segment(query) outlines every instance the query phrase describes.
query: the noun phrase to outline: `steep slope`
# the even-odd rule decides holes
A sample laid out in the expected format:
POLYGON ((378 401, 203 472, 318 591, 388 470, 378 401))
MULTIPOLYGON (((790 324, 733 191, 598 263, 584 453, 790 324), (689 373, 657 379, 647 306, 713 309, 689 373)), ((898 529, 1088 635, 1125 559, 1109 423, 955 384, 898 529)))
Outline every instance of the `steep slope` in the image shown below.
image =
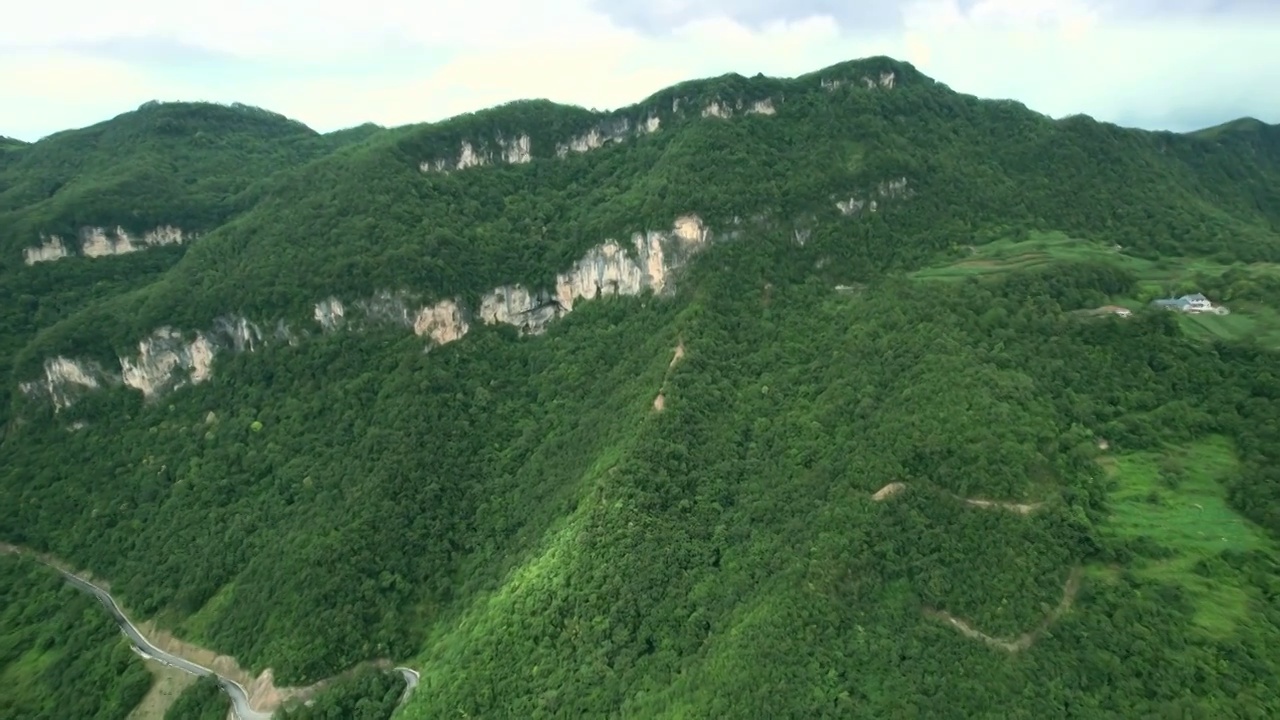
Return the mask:
POLYGON ((65 585, 56 574, 32 561, 9 554, 0 547, 0 677, 7 691, 0 698, 0 717, 40 720, 70 717, 123 720, 146 693, 152 681, 141 660, 131 653, 109 616, 98 606, 94 599, 65 585))
POLYGON ((1264 716, 1280 712, 1273 645, 1280 637, 1275 527, 1280 527, 1275 353, 1255 343, 1218 340, 1233 326, 1141 308, 1151 267, 1183 283, 1213 281, 1242 294, 1222 323, 1263 322, 1280 245, 1274 199, 1280 176, 1268 128, 1185 135, 1131 131, 1077 117, 1055 122, 1015 104, 964 97, 894 60, 874 57, 789 80, 729 76, 679 85, 612 114, 526 101, 432 125, 354 132, 325 155, 261 183, 251 205, 211 231, 153 280, 45 325, 16 359, 17 415, 0 450, 0 537, 55 553, 108 579, 133 610, 288 683, 318 679, 375 656, 404 659, 423 672, 406 717, 883 717, 926 713, 953 717, 1264 716), (1040 242, 1049 232, 1064 239, 1035 263, 993 263, 984 250, 1040 242), (1078 313, 1121 301, 1138 310, 1127 319, 1078 313))
POLYGON ((10 150, 0 171, 0 227, 5 231, 0 248, 8 259, 16 252, 28 263, 53 260, 65 253, 95 257, 127 251, 131 246, 180 242, 178 231, 189 234, 209 231, 253 199, 240 196, 254 183, 279 170, 295 166, 323 154, 333 143, 300 123, 258 108, 200 103, 151 103, 89 128, 60 132, 33 144, 10 150))
POLYGON ((604 117, 543 102, 517 103, 444 123, 383 133, 284 177, 252 212, 213 234, 159 283, 69 320, 23 356, 19 380, 35 380, 44 361, 77 348, 119 375, 117 358, 134 355, 136 343, 163 326, 208 332, 220 316, 238 315, 269 329, 279 321, 314 329, 314 305, 331 296, 348 303, 383 292, 411 294, 416 309, 447 299, 475 308, 484 291, 514 283, 545 291, 591 247, 641 231, 668 228, 674 218, 694 214, 720 235, 765 221, 837 246, 843 279, 865 279, 888 269, 920 267, 937 251, 974 244, 1011 229, 1051 228, 1120 245, 1143 256, 1227 253, 1241 261, 1280 260, 1279 211, 1265 195, 1275 182, 1275 165, 1248 140, 1230 144, 1184 136, 1127 130, 1076 117, 1058 123, 1011 103, 987 102, 950 92, 901 62, 878 59, 835 67, 790 81, 728 77, 682 85, 604 117), (1245 182, 1225 184, 1219 170, 1228 165, 1245 182), (842 242, 851 232, 867 239, 860 243, 842 242))
MULTIPOLYGON (((179 260, 188 244, 254 204, 270 176, 377 133, 376 125, 321 136, 299 123, 257 108, 199 103, 148 103, 139 109, 88 128, 58 133, 33 144, 4 141, 0 160, 0 280, 0 293, 13 300, 0 307, 0 374, 9 375, 11 359, 37 332, 82 309, 90 308, 128 290, 144 286, 179 260)), ((7 415, 9 382, 0 397, 7 415)))

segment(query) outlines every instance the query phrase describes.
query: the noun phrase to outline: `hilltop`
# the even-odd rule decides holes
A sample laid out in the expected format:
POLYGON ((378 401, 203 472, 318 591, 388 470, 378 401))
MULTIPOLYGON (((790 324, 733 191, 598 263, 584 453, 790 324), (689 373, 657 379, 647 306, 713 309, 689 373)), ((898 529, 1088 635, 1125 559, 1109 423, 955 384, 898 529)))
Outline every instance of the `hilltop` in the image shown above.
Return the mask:
POLYGON ((5 283, 18 297, 0 330, 11 365, 0 475, 0 536, 107 579, 131 613, 281 684, 306 685, 373 658, 391 657, 422 672, 404 717, 884 717, 928 712, 949 717, 1262 716, 1280 711, 1274 686, 1280 515, 1276 355, 1280 342, 1280 164, 1273 127, 1247 120, 1190 134, 1130 130, 1079 116, 1055 121, 1012 101, 979 100, 932 80, 908 64, 886 57, 850 61, 792 79, 728 75, 679 84, 604 114, 532 99, 434 123, 321 134, 263 109, 163 103, 7 152, 0 164, 5 283), (1231 306, 1231 315, 1201 317, 1152 308, 1149 300, 1193 291, 1231 306), (59 237, 66 252, 29 253, 59 237))

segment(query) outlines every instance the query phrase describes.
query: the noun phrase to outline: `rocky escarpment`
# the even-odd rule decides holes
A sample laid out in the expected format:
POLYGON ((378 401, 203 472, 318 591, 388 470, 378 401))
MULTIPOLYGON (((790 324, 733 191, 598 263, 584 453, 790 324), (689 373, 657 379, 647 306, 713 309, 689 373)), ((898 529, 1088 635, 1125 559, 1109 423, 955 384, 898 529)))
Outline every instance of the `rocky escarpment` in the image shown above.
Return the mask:
MULTIPOLYGON (((29 397, 45 396, 60 410, 68 407, 84 392, 121 384, 139 391, 149 399, 186 384, 203 382, 211 376, 213 359, 218 352, 253 350, 266 339, 260 327, 242 317, 228 316, 216 320, 211 330, 188 334, 170 327, 159 328, 138 343, 136 354, 118 357, 118 367, 109 369, 94 361, 57 356, 44 361, 42 378, 20 384, 20 390, 29 397)), ((283 323, 279 323, 274 334, 275 339, 293 340, 283 323)))
MULTIPOLYGON (((522 133, 510 139, 500 135, 492 138, 477 138, 461 141, 456 151, 444 157, 436 157, 420 162, 420 171, 445 173, 479 167, 501 164, 522 164, 530 162, 536 155, 530 135, 522 133)), ((606 146, 624 142, 629 139, 659 132, 662 127, 662 119, 656 111, 651 111, 637 119, 620 116, 601 121, 585 132, 555 143, 554 155, 559 158, 592 151, 606 146)), ((775 115, 777 111, 775 100, 770 98, 749 101, 740 99, 714 99, 699 108, 697 112, 700 117, 725 119, 745 115, 775 115)), ((670 113, 678 117, 688 103, 677 97, 672 100, 670 113)))
POLYGON ((846 78, 825 78, 821 80, 821 87, 828 91, 834 91, 840 88, 859 83, 867 89, 892 89, 896 81, 896 74, 892 71, 884 71, 875 76, 869 75, 863 75, 855 80, 846 78))
MULTIPOLYGON (((140 234, 131 234, 119 226, 111 230, 101 227, 83 227, 78 234, 79 253, 83 256, 93 258, 130 253, 151 247, 180 244, 192 240, 196 237, 174 226, 164 225, 140 234)), ((41 235, 41 245, 24 249, 24 262, 28 265, 61 259, 72 254, 69 245, 62 237, 55 235, 41 235)))
POLYGON ((540 334, 554 320, 572 311, 579 302, 606 295, 637 295, 649 290, 659 295, 669 289, 673 274, 694 254, 710 243, 711 233, 696 215, 678 217, 670 231, 634 233, 627 244, 611 239, 591 249, 568 270, 557 275, 554 287, 539 289, 516 284, 497 287, 482 296, 477 307, 467 308, 460 298, 448 298, 425 304, 415 304, 412 294, 383 292, 372 297, 348 302, 333 296, 315 304, 313 318, 323 329, 332 331, 354 322, 390 322, 412 329, 416 335, 429 339, 433 345, 443 345, 463 337, 476 323, 513 325, 524 334, 540 334))
POLYGON ((531 162, 531 138, 525 133, 514 138, 508 139, 498 136, 495 140, 496 150, 478 148, 470 141, 462 141, 456 157, 442 158, 421 162, 420 169, 424 172, 448 172, 498 163, 507 164, 521 164, 531 162))
MULTIPOLYGON (((784 102, 783 91, 775 85, 771 97, 762 97, 757 88, 748 90, 740 86, 735 90, 719 89, 701 93, 694 88, 687 88, 676 95, 647 101, 645 107, 635 106, 602 117, 590 128, 571 137, 534 140, 523 130, 484 137, 472 136, 462 140, 451 139, 449 149, 419 162, 420 171, 432 173, 448 173, 479 167, 507 164, 526 164, 539 157, 550 158, 588 152, 660 131, 666 124, 687 119, 727 119, 752 115, 773 116, 784 102)), ((900 79, 894 69, 868 72, 864 69, 832 68, 821 78, 816 89, 830 92, 845 87, 879 91, 892 90, 900 79)), ((808 86, 797 89, 800 94, 811 91, 808 86)))
MULTIPOLYGON (((611 239, 591 249, 568 270, 558 275, 553 288, 531 289, 518 284, 498 287, 483 295, 477 307, 467 308, 459 298, 446 298, 424 303, 409 291, 379 292, 370 297, 346 301, 332 296, 315 304, 313 318, 323 332, 374 323, 401 325, 429 341, 429 348, 462 339, 476 323, 515 325, 524 334, 540 334, 554 320, 572 311, 580 302, 607 295, 663 294, 671 289, 673 276, 686 261, 709 244, 713 236, 697 215, 678 217, 669 231, 634 233, 627 244, 611 239)), ((118 368, 109 369, 96 362, 59 356, 45 360, 42 377, 20 385, 27 397, 47 397, 58 411, 70 406, 80 394, 107 386, 124 384, 151 398, 190 383, 200 383, 211 377, 214 359, 219 353, 252 351, 266 341, 297 342, 297 336, 280 320, 270 337, 258 325, 243 317, 229 316, 218 319, 211 330, 187 333, 165 326, 138 343, 136 354, 118 357, 118 368)))
POLYGON ((872 212, 876 212, 881 201, 889 199, 910 197, 914 192, 909 186, 907 178, 902 177, 880 182, 871 192, 861 196, 853 195, 846 199, 837 200, 835 204, 837 208, 843 215, 850 216, 858 215, 865 210, 872 212))

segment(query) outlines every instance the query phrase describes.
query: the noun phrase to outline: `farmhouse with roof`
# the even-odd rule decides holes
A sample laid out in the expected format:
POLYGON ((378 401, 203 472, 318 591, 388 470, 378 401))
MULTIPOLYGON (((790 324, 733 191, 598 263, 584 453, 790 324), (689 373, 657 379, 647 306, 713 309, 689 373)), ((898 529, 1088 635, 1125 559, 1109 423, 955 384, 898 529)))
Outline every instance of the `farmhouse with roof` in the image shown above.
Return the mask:
POLYGON ((1195 293, 1177 298, 1159 299, 1152 302, 1154 306, 1191 313, 1211 312, 1219 314, 1227 314, 1227 308, 1222 306, 1214 306, 1203 294, 1195 293))

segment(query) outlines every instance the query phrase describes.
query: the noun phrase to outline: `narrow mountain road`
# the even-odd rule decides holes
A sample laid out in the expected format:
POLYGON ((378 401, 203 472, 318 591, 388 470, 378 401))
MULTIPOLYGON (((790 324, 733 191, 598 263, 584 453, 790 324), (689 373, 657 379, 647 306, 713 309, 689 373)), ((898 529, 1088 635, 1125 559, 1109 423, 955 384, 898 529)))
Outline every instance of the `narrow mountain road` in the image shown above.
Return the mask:
POLYGON ((170 654, 154 646, 134 625, 123 612, 110 594, 96 585, 61 569, 53 567, 69 582, 78 588, 97 597, 111 614, 121 629, 141 654, 149 658, 197 676, 213 676, 231 698, 233 709, 238 720, 270 720, 273 713, 258 712, 251 707, 247 692, 239 683, 218 674, 210 669, 170 654))
MULTIPOLYGON (((231 699, 233 712, 237 720, 270 720, 274 715, 274 711, 266 712, 252 708, 248 692, 239 682, 223 675, 212 669, 162 650, 149 640, 142 633, 125 614, 111 594, 97 585, 38 556, 34 553, 12 545, 0 543, 0 552, 24 555, 56 571, 75 587, 96 597, 103 605, 140 655, 199 677, 214 677, 231 699)), ((406 702, 418 684, 420 677, 418 672, 408 667, 398 666, 393 669, 402 674, 406 682, 406 687, 399 701, 400 706, 406 702)))

